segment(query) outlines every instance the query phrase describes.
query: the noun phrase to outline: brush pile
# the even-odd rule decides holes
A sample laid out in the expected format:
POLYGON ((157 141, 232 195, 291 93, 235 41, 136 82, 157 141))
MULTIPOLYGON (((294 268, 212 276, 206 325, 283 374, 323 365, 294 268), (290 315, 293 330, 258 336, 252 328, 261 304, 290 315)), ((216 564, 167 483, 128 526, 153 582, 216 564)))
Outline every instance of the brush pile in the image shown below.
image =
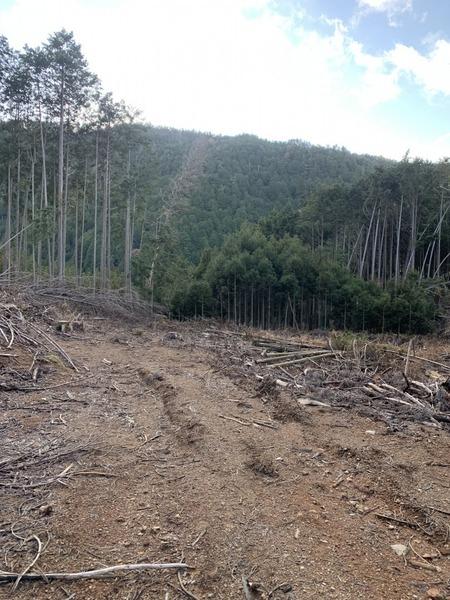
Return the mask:
POLYGON ((25 316, 23 311, 16 304, 8 303, 0 303, 0 391, 30 391, 34 390, 33 384, 54 365, 58 365, 78 371, 76 366, 68 354, 55 339, 35 323, 31 316, 25 316))
POLYGON ((320 345, 316 342, 287 340, 257 336, 251 338, 251 350, 254 367, 266 369, 266 374, 275 373, 278 384, 295 392, 301 405, 338 406, 357 407, 361 412, 382 417, 387 420, 400 417, 409 420, 416 420, 440 428, 445 424, 450 424, 450 385, 448 377, 450 365, 416 355, 410 342, 406 355, 386 344, 366 343, 359 345, 354 339, 350 350, 335 350, 330 339, 320 345), (429 364, 434 370, 413 369, 412 363, 429 364), (415 378, 407 376, 409 371, 417 373, 415 378), (301 395, 310 397, 308 403, 301 395))
POLYGON ((326 409, 340 408, 353 409, 361 414, 385 421, 393 430, 400 429, 408 421, 415 421, 437 428, 450 427, 450 371, 449 356, 444 353, 439 361, 432 357, 419 355, 414 344, 409 340, 405 341, 406 348, 402 351, 402 344, 376 338, 371 340, 349 337, 344 341, 331 337, 304 335, 285 337, 223 330, 210 328, 208 334, 220 355, 228 357, 229 367, 224 367, 234 376, 251 382, 257 380, 257 392, 268 400, 276 398, 279 405, 281 392, 292 406, 292 399, 301 407, 314 406, 326 409))

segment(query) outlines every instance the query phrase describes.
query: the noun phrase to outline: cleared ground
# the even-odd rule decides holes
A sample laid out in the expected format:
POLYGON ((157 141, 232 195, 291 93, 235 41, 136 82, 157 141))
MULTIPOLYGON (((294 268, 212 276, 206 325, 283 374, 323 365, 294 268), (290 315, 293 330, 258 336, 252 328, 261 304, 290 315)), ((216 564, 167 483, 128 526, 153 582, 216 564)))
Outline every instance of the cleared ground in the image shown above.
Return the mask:
POLYGON ((450 518, 450 439, 448 431, 409 421, 399 426, 359 415, 355 408, 306 406, 299 411, 283 411, 279 403, 293 401, 285 395, 264 393, 253 373, 242 368, 242 343, 230 334, 219 348, 207 325, 186 326, 163 322, 155 326, 139 327, 87 317, 84 331, 56 338, 81 370, 76 375, 59 365, 47 373, 38 392, 1 391, 0 522, 1 570, 21 572, 34 559, 39 539, 44 547, 32 572, 79 571, 122 563, 184 561, 194 568, 180 575, 184 593, 175 571, 123 574, 105 580, 34 582, 22 581, 13 593, 10 582, 0 587, 0 598, 45 599, 209 599, 243 599, 242 575, 259 586, 255 598, 291 599, 391 600, 449 597, 450 563, 448 537, 450 518), (409 549, 406 557, 398 556, 390 546, 401 543, 409 549))

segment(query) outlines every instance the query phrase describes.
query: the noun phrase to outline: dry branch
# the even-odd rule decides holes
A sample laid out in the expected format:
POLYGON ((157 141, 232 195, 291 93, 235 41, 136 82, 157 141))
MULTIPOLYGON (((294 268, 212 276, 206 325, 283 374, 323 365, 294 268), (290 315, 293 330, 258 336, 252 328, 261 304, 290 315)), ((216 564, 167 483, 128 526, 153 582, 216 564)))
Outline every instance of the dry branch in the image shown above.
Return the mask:
POLYGON ((2 571, 0 571, 0 581, 13 581, 20 577, 23 580, 73 580, 99 578, 110 573, 137 571, 169 569, 183 570, 193 568, 184 563, 137 563, 135 564, 121 564, 88 571, 68 572, 32 573, 27 572, 22 574, 2 571))
POLYGON ((324 352, 326 353, 317 354, 297 359, 291 360, 269 365, 270 368, 298 364, 303 362, 317 360, 331 356, 335 356, 333 352, 324 352))

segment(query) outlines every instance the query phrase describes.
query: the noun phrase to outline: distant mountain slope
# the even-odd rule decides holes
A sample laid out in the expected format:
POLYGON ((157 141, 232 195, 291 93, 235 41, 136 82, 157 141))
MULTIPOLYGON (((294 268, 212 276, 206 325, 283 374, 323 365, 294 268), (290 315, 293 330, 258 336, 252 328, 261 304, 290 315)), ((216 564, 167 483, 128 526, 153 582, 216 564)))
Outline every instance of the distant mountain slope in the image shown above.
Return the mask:
POLYGON ((300 206, 309 194, 321 184, 332 183, 352 183, 374 170, 377 166, 386 165, 389 161, 380 157, 353 154, 344 149, 316 146, 303 141, 271 142, 249 135, 230 137, 212 136, 195 132, 149 127, 148 133, 152 141, 154 154, 159 164, 159 170, 162 178, 170 178, 180 169, 183 161, 193 144, 202 139, 209 143, 202 169, 202 174, 191 190, 183 209, 176 217, 180 238, 184 252, 192 259, 197 259, 204 246, 221 244, 225 235, 235 230, 245 221, 255 222, 274 209, 289 205, 300 206))

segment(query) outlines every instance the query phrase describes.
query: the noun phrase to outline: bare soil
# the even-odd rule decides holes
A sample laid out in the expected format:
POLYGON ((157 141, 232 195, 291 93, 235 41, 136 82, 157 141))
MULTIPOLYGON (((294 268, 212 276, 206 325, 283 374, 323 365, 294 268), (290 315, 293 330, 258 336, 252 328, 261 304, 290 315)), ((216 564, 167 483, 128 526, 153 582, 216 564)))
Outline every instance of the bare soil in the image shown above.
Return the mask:
POLYGON ((189 326, 167 322, 140 328, 107 320, 87 319, 85 330, 56 338, 80 369, 78 376, 59 364, 47 373, 41 390, 30 392, 1 392, 0 435, 2 452, 0 456, 0 570, 21 572, 36 556, 36 535, 45 547, 32 572, 79 571, 122 563, 186 561, 193 568, 180 576, 191 597, 182 591, 175 571, 128 573, 101 580, 21 582, 13 592, 11 583, 0 586, 0 599, 150 599, 173 600, 185 598, 243 599, 242 575, 259 585, 260 593, 254 598, 293 599, 388 600, 450 598, 449 516, 450 510, 450 438, 448 432, 411 421, 397 431, 381 420, 362 416, 354 408, 309 406, 300 409, 289 396, 261 394, 260 383, 233 368, 234 339, 231 335, 225 351, 214 349, 206 325, 189 326), (2 461, 18 460, 17 475, 2 478, 2 461), (392 544, 403 544, 409 548, 408 560, 392 551, 392 544), (410 558, 426 566, 412 566, 410 558))

